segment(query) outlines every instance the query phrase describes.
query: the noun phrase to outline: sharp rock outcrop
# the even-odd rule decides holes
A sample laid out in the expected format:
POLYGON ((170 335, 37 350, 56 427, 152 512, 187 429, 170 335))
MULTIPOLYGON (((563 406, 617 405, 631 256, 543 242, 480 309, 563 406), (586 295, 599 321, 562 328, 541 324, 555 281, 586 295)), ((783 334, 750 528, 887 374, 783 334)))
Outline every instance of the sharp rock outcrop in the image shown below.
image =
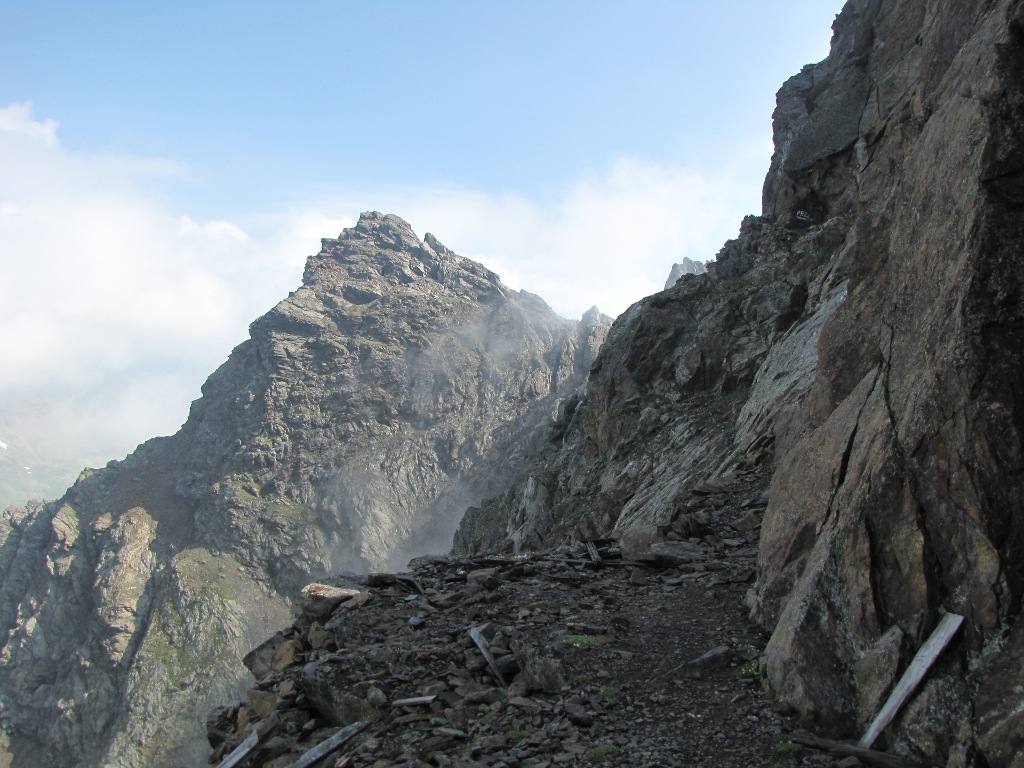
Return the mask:
POLYGON ((560 402, 580 387, 611 320, 593 310, 580 323, 559 319, 540 298, 504 287, 495 273, 454 254, 429 233, 422 241, 398 217, 369 213, 308 260, 302 286, 251 326, 250 336, 208 380, 179 434, 147 442, 125 460, 84 474, 61 501, 6 510, 0 521, 0 716, 8 751, 18 766, 56 766, 72 755, 77 765, 155 766, 198 762, 207 756, 202 733, 204 714, 214 704, 237 697, 248 679, 240 660, 270 629, 290 623, 290 601, 313 576, 345 569, 364 571, 406 561, 411 553, 446 550, 464 507, 505 489, 552 428, 560 402))
POLYGON ((685 256, 682 262, 673 264, 664 287, 666 290, 674 286, 678 279, 684 275, 691 274, 704 274, 706 271, 706 265, 701 262, 696 262, 685 256))

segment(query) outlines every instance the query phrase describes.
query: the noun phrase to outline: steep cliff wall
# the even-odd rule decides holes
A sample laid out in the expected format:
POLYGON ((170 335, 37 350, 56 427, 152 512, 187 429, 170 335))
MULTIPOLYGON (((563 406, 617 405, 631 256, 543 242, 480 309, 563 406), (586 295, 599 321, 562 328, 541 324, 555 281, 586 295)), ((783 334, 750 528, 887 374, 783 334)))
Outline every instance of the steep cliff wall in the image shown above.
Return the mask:
POLYGON ((404 564, 410 553, 445 550, 464 507, 503 490, 532 458, 537 433, 547 434, 560 401, 580 388, 610 321, 593 310, 580 323, 559 319, 539 298, 504 287, 494 273, 451 252, 429 234, 420 242, 406 223, 393 216, 367 214, 308 261, 302 287, 251 326, 251 335, 209 379, 179 434, 147 442, 124 461, 84 474, 63 499, 49 505, 7 510, 0 518, 0 720, 7 737, 0 744, 18 766, 89 765, 149 766, 199 763, 207 754, 201 726, 212 705, 237 697, 250 678, 240 659, 272 629, 290 622, 289 600, 313 575, 404 564))
POLYGON ((964 614, 967 625, 887 736, 896 751, 952 765, 1024 766, 1024 631, 1020 620, 1024 590, 1024 383, 1024 311, 1021 194, 1024 58, 1021 2, 952 3, 933 0, 851 0, 835 22, 831 57, 800 72, 780 89, 774 123, 776 149, 764 189, 762 217, 751 217, 703 276, 687 276, 665 291, 638 303, 615 322, 559 440, 516 487, 467 514, 455 542, 458 549, 527 548, 677 519, 700 485, 762 466, 772 477, 751 604, 755 617, 773 632, 763 670, 781 702, 847 734, 862 729, 945 610, 964 614))
MULTIPOLYGON (((837 22, 840 77, 790 82, 782 93, 800 91, 809 111, 857 92, 865 96, 847 134, 856 162, 857 221, 843 267, 850 275, 848 297, 821 331, 816 378, 802 412, 809 431, 779 462, 762 533, 755 615, 775 632, 767 653, 767 676, 783 701, 842 728, 861 728, 944 610, 967 616, 963 633, 898 723, 895 735, 904 750, 964 763, 979 751, 989 766, 1024 765, 1022 596, 1024 592, 1024 384, 1024 269, 1021 213, 1022 91, 1021 3, 851 2, 837 22)), ((796 154, 814 143, 813 124, 792 128, 775 159, 776 175, 765 191, 784 207, 810 170, 796 154)))

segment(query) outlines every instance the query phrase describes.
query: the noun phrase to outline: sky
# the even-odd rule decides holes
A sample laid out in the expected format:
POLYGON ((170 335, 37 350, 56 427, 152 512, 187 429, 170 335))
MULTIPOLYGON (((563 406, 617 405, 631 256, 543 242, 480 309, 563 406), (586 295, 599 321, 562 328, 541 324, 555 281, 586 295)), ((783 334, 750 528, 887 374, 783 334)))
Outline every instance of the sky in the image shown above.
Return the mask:
POLYGON ((175 432, 205 379, 247 335, 248 324, 299 285, 305 259, 367 209, 393 213, 500 274, 509 286, 539 294, 564 316, 577 317, 594 304, 612 316, 662 286, 674 261, 711 259, 746 214, 759 212, 761 186, 771 155, 771 112, 783 80, 826 55, 839 0, 630 0, 531 0, 227 1, 0 0, 0 443, 0 453, 32 445, 32 456, 62 455, 95 464, 122 457, 147 437, 175 432))

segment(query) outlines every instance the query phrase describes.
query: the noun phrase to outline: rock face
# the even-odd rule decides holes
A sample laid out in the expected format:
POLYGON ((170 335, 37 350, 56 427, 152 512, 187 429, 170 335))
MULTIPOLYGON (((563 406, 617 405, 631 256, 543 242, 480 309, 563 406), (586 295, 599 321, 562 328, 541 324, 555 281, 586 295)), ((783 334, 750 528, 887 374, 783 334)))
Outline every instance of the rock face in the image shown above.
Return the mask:
POLYGON ((968 617, 962 630, 884 737, 896 753, 950 765, 1024 766, 1024 633, 1021 622, 1024 570, 1024 272, 1021 210, 1024 162, 1024 6, 1012 0, 960 4, 907 0, 851 0, 835 23, 831 57, 795 76, 780 90, 774 124, 776 150, 764 189, 762 217, 750 217, 704 276, 685 276, 667 290, 636 304, 614 323, 582 396, 565 407, 565 431, 520 483, 466 515, 455 542, 462 551, 527 548, 679 519, 693 489, 766 461, 774 471, 760 544, 757 585, 749 596, 754 616, 774 634, 763 658, 766 678, 781 702, 848 736, 862 731, 945 610, 968 617))
POLYGON ((60 765, 72 754, 77 765, 147 766, 196 764, 208 755, 202 739, 204 714, 217 703, 238 697, 249 679, 241 657, 291 618, 290 603, 312 576, 344 569, 364 571, 406 561, 411 552, 445 551, 465 507, 502 491, 518 476, 550 431, 559 403, 580 388, 610 321, 593 310, 580 323, 559 319, 538 297, 505 288, 494 273, 449 251, 430 234, 420 241, 402 219, 373 213, 310 258, 301 287, 251 327, 251 335, 210 378, 178 435, 148 441, 124 461, 84 474, 61 501, 6 510, 0 520, 0 757, 20 766, 60 765))
POLYGON ((1024 765, 1024 679, 1020 673, 1024 652, 1019 620, 1024 592, 1024 391, 1019 374, 1024 363, 1024 271, 1021 215, 1023 10, 1019 3, 961 4, 851 2, 837 21, 832 59, 790 81, 780 94, 779 146, 766 192, 766 212, 785 219, 793 209, 826 204, 844 177, 850 177, 857 219, 839 268, 849 275, 848 297, 821 330, 816 377, 803 408, 807 434, 779 461, 763 531, 755 612, 764 625, 776 628, 767 655, 767 675, 783 700, 834 724, 863 725, 944 610, 967 616, 957 649, 944 658, 896 727, 905 750, 962 762, 979 750, 990 766, 1024 765))
POLYGON ((704 274, 706 271, 706 265, 700 262, 696 262, 691 259, 684 257, 682 262, 673 264, 668 278, 665 284, 666 290, 674 286, 678 279, 684 275, 691 274, 704 274))

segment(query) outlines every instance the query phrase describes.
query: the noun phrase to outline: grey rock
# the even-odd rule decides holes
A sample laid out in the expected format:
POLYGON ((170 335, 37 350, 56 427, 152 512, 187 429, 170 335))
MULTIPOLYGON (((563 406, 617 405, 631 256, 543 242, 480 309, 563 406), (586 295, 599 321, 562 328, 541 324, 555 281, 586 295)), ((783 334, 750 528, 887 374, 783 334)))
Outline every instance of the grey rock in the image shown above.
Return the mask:
POLYGON ((651 544, 650 550, 656 561, 669 565, 676 565, 702 562, 706 560, 707 556, 699 544, 683 541, 668 541, 651 544))
MULTIPOLYGON (((31 755, 27 768, 75 755, 82 766, 116 764, 127 767, 196 764, 206 758, 200 731, 208 702, 233 699, 251 685, 241 658, 287 621, 301 588, 324 573, 401 567, 411 554, 446 551, 463 509, 507 488, 552 434, 560 402, 580 388, 611 320, 592 310, 581 323, 560 319, 536 296, 507 289, 494 273, 451 252, 430 234, 421 239, 399 218, 371 212, 308 260, 302 286, 251 326, 250 336, 208 380, 179 434, 146 442, 124 460, 84 474, 60 501, 7 510, 0 517, 0 724, 17 754, 31 755)), ((260 678, 305 652, 286 639, 248 659, 260 678)), ((331 622, 316 636, 319 654, 344 627, 331 622)), ((327 618, 330 602, 307 600, 308 619, 327 618)), ((359 579, 342 577, 339 589, 363 589, 359 579)), ((357 609, 368 597, 362 592, 343 604, 357 609)))
POLYGON ((681 263, 674 263, 664 286, 666 290, 675 285, 679 278, 685 275, 691 275, 704 274, 706 271, 706 267, 703 263, 694 261, 687 257, 684 257, 681 263))

